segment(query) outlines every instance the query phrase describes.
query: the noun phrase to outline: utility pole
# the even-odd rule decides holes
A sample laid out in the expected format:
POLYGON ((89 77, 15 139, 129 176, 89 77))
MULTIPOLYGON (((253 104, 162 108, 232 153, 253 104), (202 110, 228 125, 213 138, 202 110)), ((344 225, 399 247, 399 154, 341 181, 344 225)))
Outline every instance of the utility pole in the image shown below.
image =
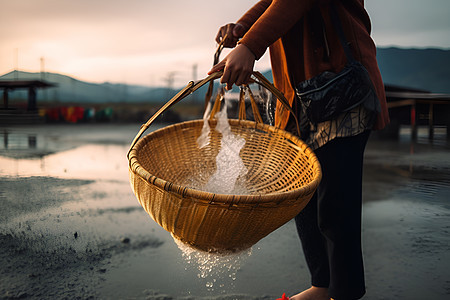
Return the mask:
POLYGON ((45 80, 45 61, 44 57, 41 57, 40 60, 40 72, 41 80, 45 80))
POLYGON ((15 48, 14 51, 14 80, 18 80, 19 79, 18 76, 19 78, 18 69, 18 53, 19 49, 17 48, 15 48))
POLYGON ((196 81, 197 81, 197 76, 198 64, 194 64, 193 67, 193 79, 191 80, 196 81))
POLYGON ((169 72, 167 75, 167 77, 163 79, 167 84, 167 99, 169 99, 171 92, 173 88, 174 79, 176 72, 169 72))
MULTIPOLYGON (((192 75, 193 77, 192 79, 195 83, 197 80, 197 76, 198 64, 194 64, 193 66, 192 73, 193 71, 192 75)), ((192 101, 195 103, 197 99, 196 97, 196 93, 192 93, 191 98, 192 96, 192 101)))
MULTIPOLYGON (((46 58, 42 57, 40 59, 40 73, 41 81, 45 81, 45 59, 46 58)), ((43 100, 48 100, 48 89, 45 89, 44 94, 45 92, 45 99, 43 100)))

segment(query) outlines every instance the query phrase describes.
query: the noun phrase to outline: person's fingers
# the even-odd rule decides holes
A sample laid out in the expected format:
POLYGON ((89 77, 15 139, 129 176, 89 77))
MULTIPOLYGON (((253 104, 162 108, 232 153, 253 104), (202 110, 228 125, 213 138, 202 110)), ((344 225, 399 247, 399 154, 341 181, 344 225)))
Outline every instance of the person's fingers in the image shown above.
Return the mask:
POLYGON ((233 35, 233 29, 235 26, 235 24, 231 23, 229 24, 227 24, 226 27, 226 35, 230 37, 233 35))
POLYGON ((226 84, 226 89, 230 90, 234 84, 239 85, 248 83, 253 70, 254 62, 255 58, 252 52, 244 45, 239 45, 233 50, 219 63, 212 68, 208 74, 212 74, 212 73, 223 69, 223 74, 220 82, 226 84))
POLYGON ((226 88, 227 90, 231 90, 233 85, 235 84, 238 76, 239 76, 239 72, 235 72, 237 71, 232 68, 234 67, 230 67, 227 65, 225 65, 225 67, 223 75, 221 81, 221 83, 226 84, 226 88))
POLYGON ((223 60, 217 64, 213 66, 207 74, 210 75, 215 72, 217 72, 223 70, 225 66, 225 60, 223 60))
POLYGON ((244 26, 238 23, 236 24, 235 25, 233 29, 233 36, 237 39, 241 38, 244 35, 245 31, 244 26))
POLYGON ((239 39, 244 35, 245 31, 244 26, 238 23, 237 24, 233 23, 230 23, 220 27, 218 32, 214 40, 218 43, 223 43, 223 46, 228 48, 232 48, 236 46, 239 39))
POLYGON ((251 72, 243 72, 245 71, 241 72, 236 80, 235 84, 238 86, 242 85, 243 84, 247 84, 249 81, 251 74, 251 72))
POLYGON ((233 33, 234 24, 228 24, 226 28, 226 32, 224 37, 223 38, 223 43, 224 47, 231 48, 235 47, 236 43, 236 39, 234 38, 233 33))
POLYGON ((226 35, 226 26, 221 26, 216 36, 215 41, 218 43, 220 43, 225 35, 226 35))
POLYGON ((251 76, 253 72, 253 69, 249 69, 241 72, 239 77, 236 82, 236 85, 248 84, 250 80, 251 76))
MULTIPOLYGON (((225 25, 220 28, 215 40, 216 40, 217 43, 222 43, 224 47, 229 48, 234 48, 236 45, 239 38, 235 36, 234 29, 236 25, 236 24, 232 23, 228 23, 230 24, 225 25)), ((238 33, 241 31, 239 28, 238 33)))
POLYGON ((233 85, 238 85, 237 82, 238 79, 241 73, 236 71, 232 71, 227 84, 227 89, 230 90, 232 89, 233 85))
POLYGON ((225 67, 224 72, 220 81, 222 84, 226 83, 227 85, 227 89, 228 89, 230 74, 230 72, 228 68, 226 68, 225 67))

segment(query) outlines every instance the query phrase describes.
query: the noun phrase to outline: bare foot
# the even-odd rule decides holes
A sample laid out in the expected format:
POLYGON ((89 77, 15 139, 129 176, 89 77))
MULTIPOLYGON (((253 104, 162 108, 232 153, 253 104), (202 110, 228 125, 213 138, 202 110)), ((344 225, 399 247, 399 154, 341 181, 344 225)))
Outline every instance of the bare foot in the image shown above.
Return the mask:
POLYGON ((312 286, 312 287, 296 295, 289 297, 290 300, 330 300, 330 298, 328 294, 328 290, 327 288, 323 288, 317 287, 312 286))

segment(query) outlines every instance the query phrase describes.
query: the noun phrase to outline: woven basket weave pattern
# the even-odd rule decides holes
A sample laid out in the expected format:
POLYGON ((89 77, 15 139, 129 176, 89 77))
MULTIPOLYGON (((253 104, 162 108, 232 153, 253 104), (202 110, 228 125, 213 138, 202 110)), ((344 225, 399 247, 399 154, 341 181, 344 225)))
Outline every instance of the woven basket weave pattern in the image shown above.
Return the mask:
POLYGON ((204 122, 197 120, 172 125, 151 133, 138 142, 131 152, 131 162, 130 178, 133 189, 142 206, 156 222, 179 239, 203 250, 235 250, 249 247, 294 217, 307 203, 315 190, 320 179, 320 167, 311 150, 298 139, 288 133, 270 126, 248 121, 229 120, 232 132, 247 141, 241 152, 241 157, 248 171, 244 179, 250 193, 246 195, 219 195, 189 188, 184 184, 194 177, 204 185, 216 169, 215 157, 220 149, 221 135, 214 130, 216 121, 210 121, 211 128, 210 143, 205 149, 199 149, 196 142, 204 122))

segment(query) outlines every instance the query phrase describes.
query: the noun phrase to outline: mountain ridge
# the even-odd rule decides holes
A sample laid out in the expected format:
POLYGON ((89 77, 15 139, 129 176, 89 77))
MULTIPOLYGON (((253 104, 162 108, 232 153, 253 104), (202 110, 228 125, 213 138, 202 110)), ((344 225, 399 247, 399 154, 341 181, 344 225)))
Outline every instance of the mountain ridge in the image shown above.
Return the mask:
MULTIPOLYGON (((151 87, 139 85, 106 82, 102 83, 93 83, 80 80, 67 75, 47 72, 43 73, 37 72, 12 71, 0 76, 0 80, 13 80, 17 78, 24 80, 43 80, 56 83, 57 87, 37 92, 38 101, 56 101, 62 103, 103 103, 108 102, 117 103, 121 102, 138 103, 159 103, 168 101, 180 89, 170 89, 163 87, 151 87)), ((437 93, 450 93, 450 50, 430 48, 423 49, 388 47, 386 48, 377 48, 377 57, 380 70, 385 84, 425 90, 437 93)), ((23 90, 9 91, 11 99, 19 98, 26 99, 27 91, 23 90)), ((273 82, 271 71, 267 70, 262 72, 269 80, 273 82)), ((196 92, 199 95, 205 95, 206 85, 196 92)), ((203 101, 203 97, 197 96, 196 101, 203 101)))
POLYGON ((436 93, 450 93, 450 50, 433 48, 417 49, 419 48, 405 48, 390 47, 386 48, 377 48, 377 58, 383 81, 387 84, 402 86, 426 90, 436 93))

